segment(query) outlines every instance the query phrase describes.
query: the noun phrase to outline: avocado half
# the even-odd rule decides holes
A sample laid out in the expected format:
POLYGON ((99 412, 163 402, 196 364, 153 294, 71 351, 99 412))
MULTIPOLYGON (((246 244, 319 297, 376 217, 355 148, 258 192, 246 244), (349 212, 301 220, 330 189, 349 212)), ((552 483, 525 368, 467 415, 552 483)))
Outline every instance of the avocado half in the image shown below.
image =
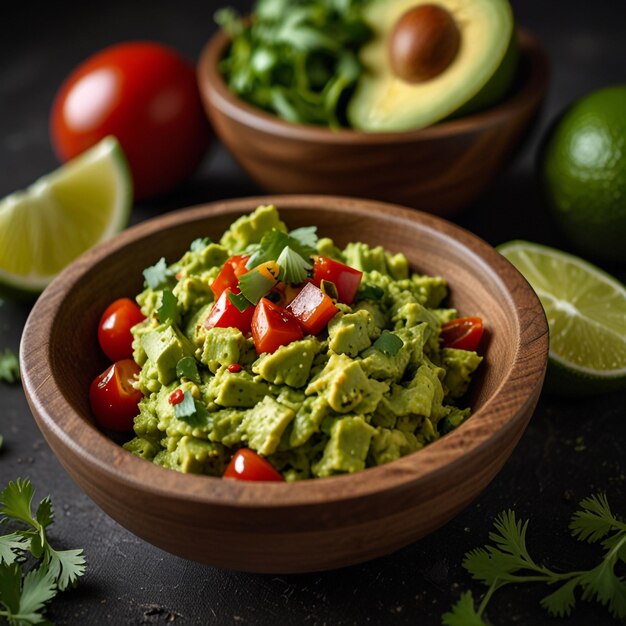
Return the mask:
POLYGON ((364 70, 348 106, 348 119, 354 129, 372 132, 394 132, 420 129, 452 116, 465 115, 490 106, 502 98, 510 87, 517 69, 518 54, 512 9, 507 0, 410 0, 375 0, 364 9, 363 17, 373 31, 373 38, 359 51, 364 70), (388 52, 389 40, 397 21, 409 10, 424 4, 436 4, 447 10, 453 17, 460 32, 460 45, 455 58, 441 74, 422 83, 410 83, 396 76, 392 70, 388 52))

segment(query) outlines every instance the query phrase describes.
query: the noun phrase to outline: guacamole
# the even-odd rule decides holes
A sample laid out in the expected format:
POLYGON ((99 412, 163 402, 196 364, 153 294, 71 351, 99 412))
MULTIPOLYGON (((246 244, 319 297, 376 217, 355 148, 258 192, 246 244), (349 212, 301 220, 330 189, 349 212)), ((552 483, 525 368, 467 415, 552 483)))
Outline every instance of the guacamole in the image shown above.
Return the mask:
MULTIPOLYGON (((471 413, 460 403, 482 358, 474 351, 443 347, 439 337, 441 325, 457 317, 456 311, 443 305, 448 289, 444 278, 411 273, 405 256, 355 241, 340 250, 330 238, 317 238, 314 229, 297 229, 290 240, 275 206, 262 206, 235 221, 217 244, 207 239, 196 239, 181 259, 168 266, 163 259, 145 271, 145 289, 136 299, 147 319, 133 328, 134 359, 141 369, 136 385, 144 395, 134 422, 135 438, 124 445, 127 450, 156 464, 179 471, 221 476, 235 451, 247 447, 268 460, 287 481, 351 473, 392 461, 418 450, 461 424, 471 413), (270 351, 258 353, 258 335, 236 327, 206 322, 219 316, 223 302, 234 302, 244 294, 216 297, 213 289, 233 269, 252 257, 262 260, 270 256, 267 233, 316 252, 302 266, 308 269, 299 288, 283 278, 267 295, 278 308, 301 290, 301 285, 316 281, 312 264, 320 258, 350 270, 349 279, 359 278, 357 295, 345 297, 345 285, 320 284, 332 300, 331 318, 316 335, 304 333, 270 351)), ((294 257, 285 261, 282 254, 278 264, 293 264, 294 257)), ((241 318, 249 314, 244 302, 241 318)))

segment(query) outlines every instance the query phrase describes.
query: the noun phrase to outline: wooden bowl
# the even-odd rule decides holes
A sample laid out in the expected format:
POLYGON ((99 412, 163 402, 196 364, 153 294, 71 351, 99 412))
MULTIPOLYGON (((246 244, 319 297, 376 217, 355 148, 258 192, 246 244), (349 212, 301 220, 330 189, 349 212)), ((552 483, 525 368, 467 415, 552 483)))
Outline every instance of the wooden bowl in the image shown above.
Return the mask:
POLYGON ((203 50, 197 68, 198 83, 206 112, 218 136, 242 167, 260 186, 272 193, 321 193, 372 198, 400 203, 437 214, 448 216, 459 212, 484 190, 510 158, 538 111, 547 90, 549 70, 546 54, 536 39, 522 30, 519 34, 521 61, 518 82, 511 95, 502 103, 483 112, 415 131, 398 133, 366 133, 349 130, 334 130, 286 122, 241 100, 229 90, 217 67, 230 40, 222 33, 216 34, 203 50))
POLYGON ((439 218, 389 204, 319 195, 250 198, 219 202, 159 217, 134 227, 80 257, 49 286, 36 303, 25 326, 21 348, 23 382, 30 407, 43 434, 65 469, 101 508, 131 532, 176 555, 222 567, 261 572, 303 572, 340 567, 389 553, 432 532, 469 504, 492 479, 512 452, 530 418, 541 390, 548 354, 548 330, 542 307, 528 284, 510 263, 476 236, 439 218), (265 203, 275 203, 290 228, 317 224, 320 235, 333 237, 341 246, 356 239, 405 253, 415 271, 446 276, 452 289, 449 302, 463 314, 481 314, 486 325, 485 359, 473 384, 471 399, 474 415, 456 430, 420 451, 392 463, 349 475, 291 483, 250 483, 177 473, 133 456, 97 429, 89 412, 88 391, 91 380, 107 366, 96 339, 99 315, 114 298, 136 295, 142 287, 142 270, 164 256, 170 262, 180 257, 194 238, 207 235, 216 240, 237 216, 265 203))

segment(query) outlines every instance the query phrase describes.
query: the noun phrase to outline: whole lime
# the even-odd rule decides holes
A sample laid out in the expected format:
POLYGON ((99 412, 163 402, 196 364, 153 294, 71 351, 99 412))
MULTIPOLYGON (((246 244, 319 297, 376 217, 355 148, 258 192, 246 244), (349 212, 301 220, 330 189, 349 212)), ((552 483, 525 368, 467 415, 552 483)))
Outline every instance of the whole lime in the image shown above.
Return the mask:
POLYGON ((626 84, 599 90, 588 95, 571 106, 553 126, 547 136, 539 155, 539 167, 544 194, 557 226, 568 241, 583 253, 601 260, 624 262, 626 258, 626 84))

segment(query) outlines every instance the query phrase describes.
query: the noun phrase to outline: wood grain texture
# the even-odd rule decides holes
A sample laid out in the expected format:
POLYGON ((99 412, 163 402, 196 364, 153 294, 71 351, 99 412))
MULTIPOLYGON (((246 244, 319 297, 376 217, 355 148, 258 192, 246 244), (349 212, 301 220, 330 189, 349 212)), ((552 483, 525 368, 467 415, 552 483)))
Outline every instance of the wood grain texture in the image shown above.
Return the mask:
POLYGON ((549 73, 546 54, 535 38, 523 31, 519 33, 521 59, 518 83, 510 96, 502 103, 485 111, 416 131, 397 133, 366 133, 349 130, 335 131, 319 127, 288 123, 240 100, 227 87, 216 66, 229 41, 219 32, 206 46, 199 60, 197 71, 199 88, 205 109, 217 134, 239 163, 260 186, 272 193, 320 193, 371 198, 395 202, 444 216, 458 213, 482 192, 509 160, 538 111, 546 93, 549 73))
POLYGON ((278 196, 225 201, 170 214, 146 222, 89 251, 63 272, 37 301, 26 325, 21 346, 23 381, 30 407, 44 436, 63 465, 84 491, 114 519, 142 538, 177 555, 222 567, 261 572, 298 572, 329 569, 373 558, 404 546, 438 528, 477 496, 508 458, 530 419, 542 386, 548 354, 548 328, 539 300, 519 273, 490 246, 466 231, 431 215, 373 201, 318 196, 278 196), (142 286, 142 269, 165 256, 169 263, 178 259, 195 237, 208 236, 217 239, 233 219, 263 203, 276 203, 290 228, 316 224, 321 235, 333 237, 341 245, 356 239, 405 253, 415 271, 446 276, 450 285, 449 303, 463 314, 483 316, 487 331, 485 360, 473 384, 471 400, 475 414, 461 427, 420 451, 389 464, 351 475, 293 483, 247 483, 183 474, 164 469, 129 454, 95 427, 88 406, 88 384, 107 365, 95 338, 100 313, 114 298, 134 295, 142 286))

